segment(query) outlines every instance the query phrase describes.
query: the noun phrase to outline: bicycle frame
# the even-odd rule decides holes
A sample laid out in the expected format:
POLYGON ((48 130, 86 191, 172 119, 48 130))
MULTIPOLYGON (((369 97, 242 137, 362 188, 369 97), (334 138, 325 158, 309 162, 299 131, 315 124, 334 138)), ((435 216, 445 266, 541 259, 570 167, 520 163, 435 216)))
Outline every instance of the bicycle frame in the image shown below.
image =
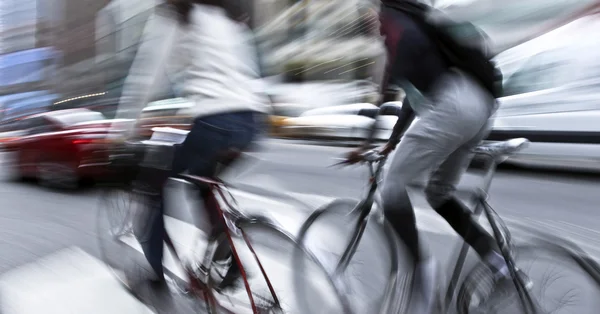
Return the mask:
MULTIPOLYGON (((491 186, 491 183, 499 162, 493 154, 477 153, 477 160, 483 161, 483 167, 485 172, 482 185, 473 196, 476 206, 473 213, 475 219, 479 219, 482 213, 484 213, 492 228, 493 233, 502 254, 508 265, 516 287, 526 313, 537 313, 537 306, 535 301, 531 297, 525 290, 525 284, 520 277, 516 275, 515 271, 516 267, 511 250, 511 238, 508 229, 492 208, 487 201, 488 193, 491 186)), ((359 216, 354 233, 337 266, 333 275, 336 277, 340 276, 346 269, 356 251, 365 229, 374 203, 374 197, 379 184, 378 179, 386 159, 383 159, 375 170, 371 162, 369 165, 371 185, 365 199, 359 203, 353 211, 358 211, 359 216)), ((443 305, 446 314, 455 296, 457 288, 470 247, 467 243, 463 243, 458 255, 454 260, 456 261, 451 278, 446 289, 446 293, 443 305)))
MULTIPOLYGON (((497 168, 499 162, 493 154, 487 154, 479 153, 478 156, 484 163, 483 167, 485 171, 483 178, 483 186, 473 195, 476 206, 473 213, 476 220, 484 213, 491 226, 494 237, 507 264, 512 277, 516 288, 523 306, 526 313, 537 313, 537 304, 525 290, 525 284, 515 271, 516 268, 511 248, 511 238, 508 229, 487 201, 488 195, 492 180, 497 168)), ((458 256, 455 258, 456 262, 452 274, 452 276, 448 284, 444 301, 444 313, 447 313, 456 294, 456 291, 470 247, 465 241, 461 246, 458 256)))
MULTIPOLYGON (((209 186, 211 190, 207 197, 212 197, 221 222, 225 227, 223 232, 227 239, 235 262, 239 268, 253 313, 257 314, 261 313, 258 308, 250 287, 247 274, 233 240, 232 232, 239 231, 245 243, 249 249, 258 265, 276 306, 280 306, 279 300, 262 264, 255 251, 246 233, 235 225, 235 221, 245 216, 240 212, 236 210, 227 199, 225 192, 232 197, 223 182, 201 177, 186 175, 181 175, 170 179, 177 181, 197 186, 202 183, 209 186), (218 200, 217 194, 221 200, 227 207, 226 211, 222 208, 218 200), (236 230, 231 229, 236 228, 236 230)), ((210 302, 215 307, 223 308, 218 303, 210 290, 210 287, 206 287, 199 279, 191 275, 192 287, 202 291, 207 302, 210 302)), ((183 265, 169 235, 165 229, 165 241, 168 247, 172 252, 176 261, 183 265)), ((206 254, 210 254, 211 258, 214 253, 214 249, 209 246, 206 251, 206 254)))
POLYGON ((381 159, 375 169, 374 168, 373 163, 368 163, 370 176, 369 180, 371 184, 366 197, 353 211, 359 211, 359 218, 354 232, 351 239, 349 246, 347 247, 339 261, 335 271, 334 276, 338 276, 345 271, 357 249, 359 243, 366 227, 370 213, 371 213, 374 202, 374 197, 379 184, 378 180, 387 159, 381 159))

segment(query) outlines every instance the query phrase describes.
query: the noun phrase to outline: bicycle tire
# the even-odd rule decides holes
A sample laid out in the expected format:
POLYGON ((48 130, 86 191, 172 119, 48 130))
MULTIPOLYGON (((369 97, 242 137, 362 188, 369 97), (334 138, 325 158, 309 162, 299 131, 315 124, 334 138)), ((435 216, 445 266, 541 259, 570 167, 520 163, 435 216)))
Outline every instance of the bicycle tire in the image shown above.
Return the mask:
MULTIPOLYGON (((590 300, 590 305, 585 306, 585 310, 572 310, 564 313, 575 313, 588 314, 597 313, 597 309, 600 304, 598 297, 600 293, 600 269, 595 261, 573 245, 559 239, 555 241, 536 239, 527 244, 514 246, 514 250, 516 266, 529 276, 535 286, 528 292, 541 308, 542 313, 563 313, 551 308, 553 304, 540 304, 540 300, 546 301, 542 290, 549 281, 545 280, 540 283, 532 274, 538 271, 527 267, 523 260, 533 257, 537 259, 544 257, 559 265, 564 265, 559 268, 579 273, 583 280, 578 281, 575 288, 568 291, 570 298, 573 293, 579 292, 583 282, 587 283, 590 288, 580 294, 590 296, 585 300, 590 300)), ((494 306, 493 302, 494 295, 491 295, 492 281, 491 273, 486 265, 479 263, 466 277, 462 284, 457 296, 457 310, 459 314, 482 313, 500 313, 488 307, 494 306), (491 303, 479 308, 473 309, 473 302, 479 300, 489 300, 492 299, 491 303)), ((518 306, 519 312, 505 306, 503 310, 507 313, 515 314, 521 312, 518 297, 513 295, 513 306, 518 306)), ((551 282, 552 286, 557 289, 555 282, 551 282)), ((507 300, 498 298, 497 301, 501 302, 507 300)), ((564 283, 559 288, 565 288, 564 283)))
MULTIPOLYGON (((292 235, 267 218, 259 216, 254 216, 239 220, 236 224, 247 238, 256 254, 275 293, 277 300, 273 300, 270 291, 254 258, 252 253, 248 247, 242 248, 238 245, 238 253, 246 257, 242 259, 253 280, 253 285, 257 286, 256 281, 262 282, 261 286, 252 291, 256 301, 261 303, 262 313, 269 314, 296 313, 339 313, 339 310, 332 310, 332 308, 338 308, 341 303, 339 299, 341 297, 327 280, 318 280, 313 277, 305 278, 306 283, 320 293, 314 293, 309 305, 299 301, 294 294, 294 290, 289 287, 291 281, 289 277, 293 275, 294 271, 289 269, 289 265, 293 265, 291 260, 299 255, 294 254, 299 246, 293 235, 292 235), (249 269, 249 261, 253 261, 254 267, 249 269), (277 260, 266 258, 269 256, 277 256, 277 260), (283 260, 288 262, 283 266, 279 263, 283 260), (260 293, 253 292, 260 291, 260 293)), ((306 254, 303 258, 310 258, 306 254)))
MULTIPOLYGON (((312 263, 318 265, 334 284, 337 291, 344 296, 344 313, 375 313, 379 311, 386 288, 378 283, 387 282, 392 268, 392 258, 381 258, 382 253, 373 254, 372 249, 389 249, 388 245, 381 245, 388 240, 383 229, 379 227, 373 222, 367 223, 365 230, 356 244, 356 250, 350 259, 349 265, 340 280, 333 282, 333 272, 343 253, 350 245, 360 217, 360 202, 352 199, 337 199, 315 210, 301 226, 297 238, 300 245, 297 252, 307 251, 311 252, 314 259, 312 263), (347 296, 353 293, 360 295, 361 304, 352 303, 347 296), (332 243, 335 239, 342 237, 341 244, 332 243), (337 257, 330 257, 325 261, 324 254, 337 257), (368 282, 364 282, 363 278, 368 279, 368 282), (323 241, 324 237, 328 241, 323 241), (369 240, 365 240, 368 236, 369 240)), ((310 302, 305 286, 300 283, 308 271, 306 260, 295 258, 295 264, 294 289, 297 296, 305 298, 305 302, 310 302)))

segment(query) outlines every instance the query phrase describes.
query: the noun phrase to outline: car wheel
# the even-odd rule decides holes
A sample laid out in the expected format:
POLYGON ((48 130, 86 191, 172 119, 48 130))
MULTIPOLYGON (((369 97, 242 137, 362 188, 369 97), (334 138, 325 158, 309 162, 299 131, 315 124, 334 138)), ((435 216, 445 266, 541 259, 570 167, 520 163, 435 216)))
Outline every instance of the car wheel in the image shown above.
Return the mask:
POLYGON ((40 161, 37 166, 38 179, 41 184, 48 187, 62 189, 76 189, 79 185, 79 178, 75 168, 70 162, 56 161, 40 161))

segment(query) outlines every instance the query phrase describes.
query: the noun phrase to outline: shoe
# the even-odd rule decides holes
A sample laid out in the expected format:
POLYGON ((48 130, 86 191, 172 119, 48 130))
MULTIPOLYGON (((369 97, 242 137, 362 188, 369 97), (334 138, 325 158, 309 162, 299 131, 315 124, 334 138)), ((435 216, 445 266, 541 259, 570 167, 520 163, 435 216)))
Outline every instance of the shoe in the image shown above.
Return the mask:
MULTIPOLYGON (((494 251, 492 251, 484 260, 492 272, 494 282, 494 286, 502 286, 502 282, 508 282, 512 283, 512 277, 508 266, 502 255, 494 251)), ((533 283, 530 279, 524 272, 517 268, 516 269, 516 273, 523 282, 526 289, 529 290, 533 287, 533 283)))

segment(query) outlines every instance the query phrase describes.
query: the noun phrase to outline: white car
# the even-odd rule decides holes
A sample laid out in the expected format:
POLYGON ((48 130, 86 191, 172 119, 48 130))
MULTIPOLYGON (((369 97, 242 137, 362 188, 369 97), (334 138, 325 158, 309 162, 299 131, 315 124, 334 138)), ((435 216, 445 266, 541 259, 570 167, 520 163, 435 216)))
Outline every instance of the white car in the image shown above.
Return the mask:
MULTIPOLYGON (((282 128, 282 135, 290 137, 300 138, 317 139, 340 140, 345 141, 364 140, 367 136, 368 131, 373 122, 371 117, 360 115, 361 111, 378 109, 375 105, 367 103, 354 104, 326 107, 309 110, 305 112, 299 117, 285 119, 284 125, 282 128)), ((380 140, 387 140, 397 120, 396 116, 379 116, 378 130, 375 134, 375 139, 380 140)), ((401 106, 400 101, 396 104, 401 106)))
POLYGON ((504 82, 506 97, 500 99, 500 107, 496 115, 493 134, 489 139, 496 140, 517 137, 525 137, 530 139, 532 143, 528 148, 521 151, 511 161, 526 165, 588 170, 600 170, 600 104, 600 39, 597 35, 600 31, 600 22, 595 15, 582 18, 528 42, 500 54, 497 59, 503 70, 505 78, 504 82))

